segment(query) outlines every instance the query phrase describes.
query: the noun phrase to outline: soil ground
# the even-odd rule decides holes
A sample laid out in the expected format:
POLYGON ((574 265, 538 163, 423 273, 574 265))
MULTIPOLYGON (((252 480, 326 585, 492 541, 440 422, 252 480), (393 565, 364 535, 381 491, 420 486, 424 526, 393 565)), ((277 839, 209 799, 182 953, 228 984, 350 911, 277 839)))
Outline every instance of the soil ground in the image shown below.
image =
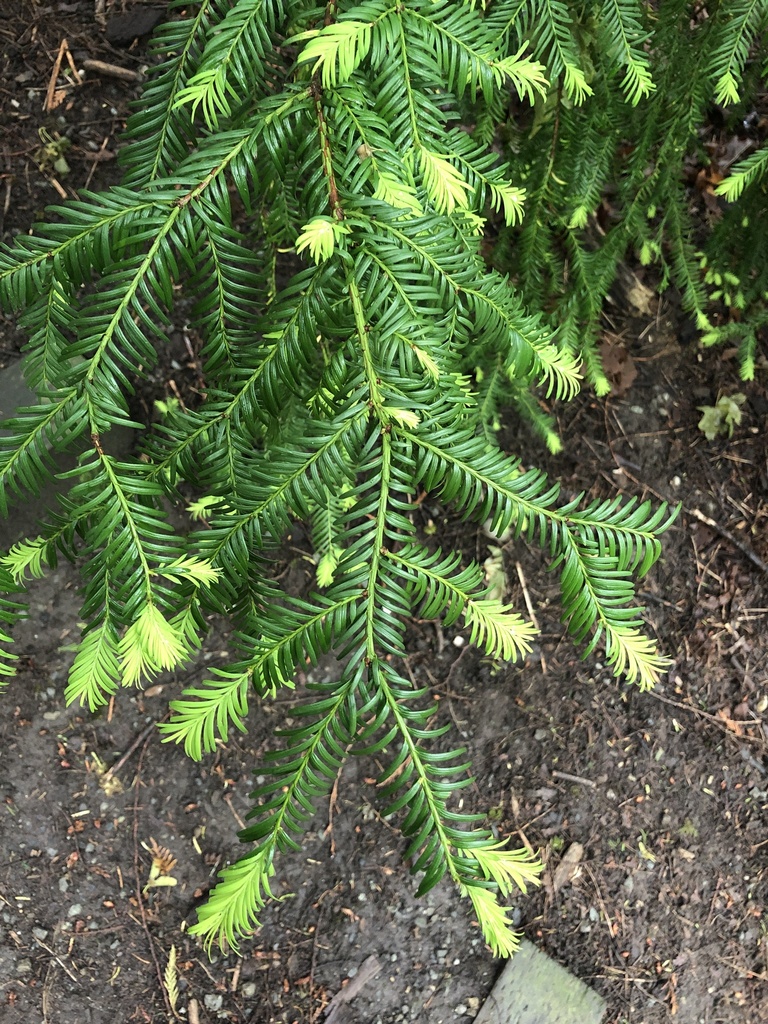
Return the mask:
MULTIPOLYGON (((515 909, 522 932, 608 1000, 608 1024, 757 1024, 768 1019, 768 406, 765 363, 754 384, 741 384, 732 352, 698 354, 672 301, 664 298, 647 314, 626 307, 605 336, 633 359, 638 375, 628 390, 600 403, 587 393, 557 412, 566 453, 555 460, 510 423, 501 437, 509 451, 523 450, 571 492, 606 498, 620 493, 682 503, 682 514, 666 536, 664 557, 642 584, 647 619, 674 664, 656 691, 644 694, 616 682, 597 656, 582 663, 559 623, 557 586, 542 557, 521 544, 505 545, 503 556, 510 598, 523 610, 530 601, 542 630, 539 647, 522 666, 493 666, 463 644, 461 632, 414 623, 407 669, 439 697, 442 715, 462 734, 473 759, 476 782, 464 792, 464 808, 484 813, 499 831, 541 850, 548 866, 544 886, 515 909), (745 393, 744 419, 732 438, 707 441, 698 429, 699 407, 736 392, 745 393)), ((64 706, 62 692, 78 626, 77 573, 62 565, 30 590, 30 617, 17 632, 20 672, 8 688, 0 721, 0 1022, 62 1024, 172 1020, 164 974, 175 950, 179 1017, 194 1022, 307 1024, 322 1020, 330 999, 368 978, 332 1019, 345 1022, 444 1024, 474 1018, 499 972, 466 908, 446 884, 417 902, 395 822, 380 818, 372 763, 353 761, 341 773, 331 804, 320 807, 301 851, 280 861, 274 889, 286 898, 267 909, 261 928, 237 955, 208 957, 186 930, 220 866, 239 851, 235 833, 248 811, 254 768, 276 742, 272 728, 289 720, 295 694, 252 709, 247 736, 236 735, 198 765, 161 741, 154 727, 182 687, 226 657, 226 628, 217 624, 196 667, 138 694, 122 693, 114 708, 97 717, 64 706), (153 846, 169 850, 176 886, 147 887, 153 846)), ((141 43, 117 50, 105 41, 88 1, 44 5, 24 0, 0 27, 1 156, 0 207, 5 206, 4 238, 29 226, 58 195, 115 181, 115 138, 135 86, 89 75, 48 114, 40 110, 62 38, 67 38, 77 67, 85 56, 137 70, 147 58, 141 43), (40 126, 71 138, 66 178, 39 164, 40 126)), ((481 532, 447 518, 426 500, 421 513, 437 525, 441 541, 485 560, 490 540, 481 532)), ((308 544, 297 528, 277 566, 288 588, 309 584, 308 544)), ((17 358, 18 338, 3 320, 0 347, 6 361, 17 358)), ((169 355, 155 387, 185 367, 169 355)), ((30 521, 22 511, 6 528, 5 544, 30 521)), ((123 11, 107 2, 107 17, 123 11)))

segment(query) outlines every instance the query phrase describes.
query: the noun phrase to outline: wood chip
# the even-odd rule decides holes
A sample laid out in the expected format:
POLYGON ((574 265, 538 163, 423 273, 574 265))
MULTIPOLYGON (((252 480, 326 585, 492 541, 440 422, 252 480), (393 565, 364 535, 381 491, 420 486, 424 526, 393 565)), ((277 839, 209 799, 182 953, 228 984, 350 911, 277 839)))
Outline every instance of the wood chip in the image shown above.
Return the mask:
POLYGON ((551 883, 551 890, 552 896, 579 876, 581 872, 579 865, 584 855, 584 848, 582 844, 575 842, 568 848, 554 872, 551 883))

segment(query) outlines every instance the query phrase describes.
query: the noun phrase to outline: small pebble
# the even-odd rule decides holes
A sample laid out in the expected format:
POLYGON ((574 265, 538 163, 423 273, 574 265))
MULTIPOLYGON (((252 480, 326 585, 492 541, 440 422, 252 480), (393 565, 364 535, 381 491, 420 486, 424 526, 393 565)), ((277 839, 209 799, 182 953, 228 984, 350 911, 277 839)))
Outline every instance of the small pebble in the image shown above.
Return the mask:
POLYGON ((252 982, 247 982, 241 986, 241 993, 244 999, 250 999, 254 997, 256 993, 257 989, 256 983, 252 982))
POLYGON ((223 1004, 223 996, 220 994, 206 994, 204 997, 204 1002, 206 1009, 214 1012, 220 1010, 223 1004))
POLYGON ((82 913, 82 908, 81 904, 77 903, 71 905, 67 912, 67 916, 71 918, 76 917, 82 913))
POLYGON ((69 885, 68 881, 66 877, 63 877, 58 880, 58 887, 60 892, 65 893, 68 889, 69 885))
POLYGON ((32 967, 31 960, 27 959, 22 959, 16 966, 16 970, 18 974, 26 974, 31 973, 32 967))
POLYGON ((455 1007, 454 1012, 457 1016, 460 1016, 466 1014, 468 1009, 465 1004, 461 1003, 455 1007))
POLYGON ((48 934, 48 930, 38 927, 33 927, 32 932, 33 936, 39 940, 43 941, 47 938, 48 934))

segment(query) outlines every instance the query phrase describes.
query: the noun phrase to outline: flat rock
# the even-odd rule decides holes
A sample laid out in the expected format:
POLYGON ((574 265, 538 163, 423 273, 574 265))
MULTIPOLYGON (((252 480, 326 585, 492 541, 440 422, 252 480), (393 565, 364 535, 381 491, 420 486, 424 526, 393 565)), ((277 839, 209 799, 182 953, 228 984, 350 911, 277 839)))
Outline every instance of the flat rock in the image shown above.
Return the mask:
POLYGON ((518 951, 506 965, 495 986, 475 1020, 475 1024, 600 1024, 606 1010, 606 1000, 525 939, 518 951))
POLYGON ((117 46, 129 46, 136 39, 150 34, 156 26, 165 16, 164 9, 138 7, 133 9, 126 13, 109 18, 106 25, 106 37, 111 44, 117 46))

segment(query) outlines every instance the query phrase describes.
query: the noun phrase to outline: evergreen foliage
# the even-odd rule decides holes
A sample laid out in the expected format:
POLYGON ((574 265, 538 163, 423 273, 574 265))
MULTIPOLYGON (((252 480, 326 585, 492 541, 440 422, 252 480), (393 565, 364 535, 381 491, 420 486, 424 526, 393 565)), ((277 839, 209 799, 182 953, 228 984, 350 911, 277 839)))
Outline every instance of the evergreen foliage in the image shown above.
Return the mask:
MULTIPOLYGON (((138 685, 193 658, 212 611, 232 616, 238 634, 235 658, 174 700, 164 736, 197 759, 244 722, 250 700, 267 701, 294 682, 295 670, 334 652, 338 671, 331 682, 313 685, 264 766, 244 840, 252 850, 225 870, 193 930, 207 941, 235 944, 257 924, 280 853, 291 849, 348 755, 377 754, 384 813, 397 815, 423 893, 447 874, 472 906, 493 952, 507 956, 517 945, 503 901, 538 880, 538 859, 498 841, 478 817, 453 810, 452 797, 468 780, 464 750, 443 747, 430 696, 401 675, 406 623, 413 614, 466 624, 472 642, 493 659, 514 660, 530 650, 535 628, 487 591, 481 567, 430 545, 414 525, 414 497, 424 489, 462 516, 540 545, 561 580, 563 621, 587 654, 602 642, 615 675, 649 688, 665 666, 634 605, 635 582, 657 561, 670 512, 633 501, 564 501, 556 483, 499 450, 494 428, 500 403, 512 400, 555 449, 559 442, 531 389, 560 400, 572 398, 581 380, 574 339, 585 302, 593 324, 616 261, 639 230, 649 230, 646 210, 670 172, 662 160, 632 202, 621 240, 593 253, 579 236, 612 171, 622 118, 644 109, 650 139, 673 115, 660 97, 671 88, 674 116, 683 100, 666 64, 655 78, 646 42, 648 12, 635 0, 606 0, 587 21, 565 0, 465 3, 448 0, 368 0, 315 5, 274 0, 204 0, 181 4, 155 39, 160 61, 128 126, 124 185, 51 210, 49 222, 0 253, 0 297, 30 332, 24 370, 40 401, 17 412, 0 439, 0 503, 24 499, 55 472, 55 454, 67 448, 78 456, 68 487, 37 535, 21 541, 2 559, 0 620, 9 625, 23 612, 15 591, 65 556, 83 565, 83 631, 65 695, 96 710, 123 686, 138 685), (128 399, 155 362, 181 291, 191 298, 191 323, 200 338, 205 394, 197 407, 173 406, 151 431, 132 421, 128 399), (563 174, 557 131, 573 153, 579 131, 596 142, 597 159, 572 159, 572 186, 562 207, 578 290, 562 296, 567 315, 556 340, 542 310, 565 258, 549 211, 563 174), (302 599, 283 593, 269 577, 269 555, 297 517, 310 523, 318 558, 316 591, 302 599), (547 167, 532 159, 522 188, 520 158, 505 163, 493 149, 493 126, 504 117, 510 98, 540 124, 537 144, 547 167), (479 249, 489 212, 520 233, 517 284, 486 266, 479 249), (124 424, 142 430, 140 452, 122 461, 111 454, 111 431, 124 424), (186 533, 170 525, 169 506, 185 502, 195 522, 186 533), (286 281, 282 254, 291 249, 301 267, 286 281)), ((744 5, 713 33, 712 87, 727 95, 740 82, 764 4, 744 5)), ((689 230, 681 199, 663 215, 684 243, 689 230)), ((687 5, 669 0, 658 20, 679 27, 687 5)), ((640 155, 629 159, 635 182, 647 167, 640 155)))
POLYGON ((600 395, 610 390, 595 349, 604 302, 614 283, 617 265, 629 255, 661 269, 661 287, 674 283, 706 346, 732 339, 740 343, 742 377, 753 379, 759 338, 768 326, 768 262, 764 255, 768 137, 763 116, 750 140, 746 127, 762 94, 768 65, 768 2, 764 0, 711 0, 697 5, 686 0, 601 0, 591 5, 555 0, 493 0, 487 18, 516 46, 531 38, 534 56, 545 62, 551 87, 531 112, 517 106, 507 125, 506 144, 516 181, 528 189, 522 225, 502 229, 494 264, 511 275, 529 309, 543 310, 559 344, 582 357, 586 377, 600 395), (721 135, 744 137, 744 155, 731 167, 718 154, 718 141, 707 127, 714 121, 722 124, 721 135), (724 199, 717 210, 703 208, 699 191, 684 184, 692 168, 705 172, 698 184, 724 199))

